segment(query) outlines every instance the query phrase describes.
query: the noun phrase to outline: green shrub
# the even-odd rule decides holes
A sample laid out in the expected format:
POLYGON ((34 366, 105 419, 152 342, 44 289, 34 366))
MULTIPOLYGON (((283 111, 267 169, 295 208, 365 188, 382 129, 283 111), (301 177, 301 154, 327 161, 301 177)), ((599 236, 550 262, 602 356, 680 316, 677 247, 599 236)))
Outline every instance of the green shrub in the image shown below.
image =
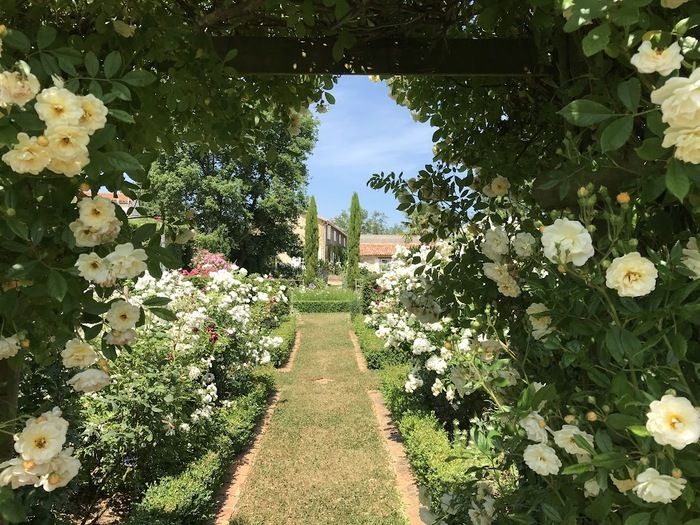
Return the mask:
POLYGON ((427 399, 417 392, 412 394, 407 394, 404 389, 405 380, 410 368, 404 365, 385 368, 381 373, 381 388, 385 401, 402 437, 408 459, 419 483, 427 488, 434 502, 438 500, 445 492, 452 491, 474 479, 469 470, 472 467, 486 465, 485 459, 473 448, 467 448, 463 443, 451 441, 450 436, 434 413, 428 409, 427 399))
POLYGON ((264 370, 256 373, 256 384, 246 396, 235 400, 230 406, 222 410, 222 415, 226 423, 224 432, 214 440, 212 449, 199 459, 190 464, 180 475, 165 477, 149 488, 141 502, 136 505, 125 523, 129 525, 196 525, 209 523, 215 513, 215 497, 234 456, 242 451, 251 439, 257 422, 266 409, 274 384, 270 371, 264 370))
POLYGON ((293 290, 291 294, 292 306, 296 311, 304 313, 322 313, 345 312, 355 312, 358 308, 358 302, 354 292, 343 288, 327 287, 319 288, 304 288, 293 290))
POLYGON ((295 342, 297 329, 296 322, 296 317, 292 315, 282 321, 278 327, 272 331, 270 335, 273 337, 281 337, 283 341, 282 345, 270 351, 271 357, 271 362, 275 367, 279 367, 286 363, 289 359, 295 342))
POLYGON ((361 315, 354 315, 353 320, 354 330, 368 366, 371 369, 380 369, 389 366, 405 363, 409 361, 409 356, 404 352, 385 348, 384 341, 376 335, 374 329, 366 325, 361 315))
POLYGON ((295 301, 293 305, 295 310, 301 313, 324 313, 347 312, 354 312, 357 304, 356 301, 325 301, 321 300, 317 301, 312 300, 310 301, 305 300, 303 301, 295 301))

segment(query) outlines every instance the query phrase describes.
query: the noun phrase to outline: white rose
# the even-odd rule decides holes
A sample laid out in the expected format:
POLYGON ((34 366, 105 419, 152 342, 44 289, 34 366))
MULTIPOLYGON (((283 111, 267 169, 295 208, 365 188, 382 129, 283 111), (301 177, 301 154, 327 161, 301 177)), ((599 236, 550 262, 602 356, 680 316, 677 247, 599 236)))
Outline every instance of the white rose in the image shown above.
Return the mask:
POLYGON ((76 95, 64 88, 60 87, 51 87, 40 92, 36 97, 35 109, 40 119, 50 126, 55 126, 64 124, 73 125, 77 125, 83 113, 79 99, 76 95))
POLYGON ((501 260, 502 256, 508 253, 509 241, 507 234, 502 228, 495 228, 487 231, 481 244, 480 249, 483 254, 494 262, 498 262, 501 260))
POLYGON ((53 157, 47 167, 49 170, 55 173, 64 175, 70 178, 74 177, 80 174, 85 166, 89 165, 90 159, 87 150, 80 153, 75 157, 69 160, 64 160, 53 157))
POLYGON ((438 374, 444 373, 447 367, 447 362, 439 356, 433 355, 426 361, 425 366, 426 369, 436 372, 438 374))
POLYGON ((496 197, 503 196, 507 194, 509 190, 511 185, 507 178, 499 175, 493 179, 490 183, 485 186, 482 191, 487 197, 496 197))
POLYGON ((18 335, 14 333, 14 335, 7 337, 0 337, 0 360, 10 358, 16 356, 20 349, 20 343, 18 335))
POLYGON ((533 411, 525 417, 519 420, 518 425, 526 431, 529 440, 540 443, 546 443, 548 440, 548 434, 545 419, 538 413, 533 411))
POLYGON ((96 369, 88 369, 74 375, 67 383, 74 388, 75 391, 87 393, 95 392, 107 386, 110 382, 110 376, 102 370, 96 369))
POLYGON ((30 72, 29 67, 25 62, 20 61, 19 65, 21 70, 13 72, 7 71, 0 73, 0 108, 5 108, 11 105, 15 105, 22 107, 36 96, 40 89, 40 85, 37 77, 30 72))
POLYGON ((113 253, 110 253, 106 258, 111 264, 111 273, 118 278, 131 279, 143 273, 147 270, 147 266, 145 262, 148 258, 144 249, 134 249, 133 243, 124 243, 116 246, 113 253))
POLYGON ((92 252, 88 254, 80 254, 75 264, 78 269, 79 275, 88 281, 100 284, 107 283, 111 283, 112 279, 110 272, 110 266, 108 261, 102 258, 96 252, 92 252))
POLYGON ((592 448, 594 444, 593 436, 573 425, 563 425, 561 430, 553 432, 554 440, 556 444, 570 454, 579 455, 589 455, 588 451, 577 444, 575 440, 575 436, 581 436, 592 448))
POLYGON ((662 120, 675 128, 696 128, 700 119, 700 69, 696 69, 689 77, 673 77, 668 79, 663 86, 651 92, 651 102, 661 106, 662 120))
POLYGON ((600 492, 601 488, 596 479, 592 478, 585 482, 583 487, 584 491, 584 496, 587 498, 592 498, 598 496, 600 492))
POLYGON ((608 288, 615 289, 621 297, 638 297, 646 295, 655 289, 656 280, 658 273, 653 263, 649 260, 643 257, 637 252, 631 252, 621 257, 615 258, 606 271, 606 285, 608 288))
POLYGON ((666 394, 659 400, 650 403, 646 426, 656 442, 661 445, 670 445, 674 448, 680 450, 686 446, 697 442, 700 438, 700 416, 697 410, 688 399, 666 394))
POLYGON ((51 158, 66 161, 70 161, 81 156, 87 156, 87 146, 89 142, 89 137, 83 128, 76 125, 63 125, 51 126, 47 128, 45 135, 49 143, 49 147, 51 158))
POLYGON ((517 256, 521 258, 528 258, 532 256, 536 242, 535 237, 529 233, 525 232, 521 232, 516 235, 511 244, 517 256))
POLYGON ((136 337, 136 333, 134 329, 129 329, 124 331, 113 330, 105 336, 105 340, 106 344, 115 345, 127 345, 131 343, 136 337))
POLYGON ((15 437, 15 450, 24 460, 40 464, 46 463, 59 454, 66 440, 68 425, 67 421, 60 416, 60 411, 56 412, 48 412, 39 417, 28 420, 23 431, 15 437))
POLYGON ((650 503, 662 503, 667 504, 681 496, 687 482, 684 478, 677 478, 667 475, 661 475, 655 468, 649 468, 637 476, 637 483, 633 490, 640 499, 650 503))
POLYGON ((669 127, 664 130, 664 139, 661 145, 665 148, 669 148, 675 145, 674 157, 684 162, 695 164, 700 164, 700 126, 692 128, 679 128, 669 127))
POLYGON ((96 227, 87 225, 80 219, 72 222, 68 225, 74 235, 77 247, 93 247, 102 244, 111 242, 115 240, 119 233, 121 228, 121 222, 115 218, 112 221, 108 222, 100 227, 96 227))
POLYGON ((72 456, 73 448, 67 448, 59 453, 56 457, 51 460, 47 466, 47 472, 42 476, 40 481, 36 486, 42 486, 46 492, 50 492, 58 488, 65 487, 79 472, 81 465, 80 461, 76 458, 72 456))
POLYGON ((645 39, 640 46, 636 54, 632 56, 630 61, 637 69, 641 74, 658 73, 664 76, 668 76, 675 70, 680 69, 683 58, 679 44, 675 42, 665 49, 653 49, 651 41, 645 39))
POLYGON ((684 266, 694 274, 691 278, 694 280, 700 278, 700 250, 695 237, 691 237, 688 242, 685 249, 683 249, 683 256, 681 261, 684 266))
POLYGON ((412 347, 412 353, 415 355, 419 355, 423 353, 427 353, 432 352, 434 348, 432 344, 428 340, 423 337, 417 337, 414 341, 412 347))
POLYGON ((545 444, 529 444, 525 450, 523 456, 524 460, 528 467, 541 476, 553 475, 558 473, 562 464, 553 448, 545 444))
POLYGON ((39 478, 36 474, 26 471, 24 467, 25 461, 21 458, 15 458, 0 464, 0 487, 9 486, 13 491, 23 486, 34 485, 39 484, 39 478))
POLYGON ((565 264, 570 262, 577 266, 583 266, 594 254, 594 250, 591 236, 585 227, 579 221, 572 221, 565 218, 558 219, 551 225, 544 228, 541 240, 544 250, 544 255, 552 262, 565 264))
POLYGON ((106 316, 106 320, 114 330, 122 331, 126 331, 134 328, 140 317, 140 308, 123 300, 113 302, 106 316))
POLYGON ((65 348, 61 353, 63 361, 63 366, 67 368, 73 368, 75 367, 86 368, 93 365, 99 358, 98 354, 90 344, 77 338, 74 338, 67 342, 65 348))
POLYGON ((116 219, 115 206, 109 199, 97 196, 93 198, 84 198, 79 201, 77 205, 79 210, 80 220, 86 226, 101 229, 116 219))
POLYGON ((550 316, 542 315, 549 311, 543 303, 532 303, 526 310, 532 329, 533 339, 540 340, 550 334, 553 330, 550 326, 552 321, 550 316))
POLYGON ((78 124, 88 135, 92 135, 96 131, 103 128, 106 124, 107 120, 108 110, 104 103, 98 98, 91 94, 79 97, 78 101, 82 109, 82 115, 79 120, 78 124))
POLYGON ((2 156, 2 160, 15 172, 20 174, 27 173, 37 175, 47 167, 50 161, 50 153, 45 139, 39 140, 39 137, 30 137, 26 133, 22 132, 17 135, 18 142, 13 147, 2 156))
POLYGON ((407 393, 412 393, 419 387, 423 386, 423 380, 413 374, 409 374, 406 382, 404 388, 407 393))

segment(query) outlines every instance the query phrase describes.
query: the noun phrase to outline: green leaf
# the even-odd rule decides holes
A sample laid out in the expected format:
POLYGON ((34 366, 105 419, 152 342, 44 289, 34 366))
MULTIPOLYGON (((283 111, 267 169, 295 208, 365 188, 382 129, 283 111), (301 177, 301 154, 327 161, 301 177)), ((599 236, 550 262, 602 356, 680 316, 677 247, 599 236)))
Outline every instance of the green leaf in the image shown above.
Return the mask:
POLYGON ((87 73, 91 77, 96 77, 99 71, 99 61, 97 57, 94 53, 90 51, 85 56, 85 60, 84 60, 87 73))
POLYGON ((66 294, 68 287, 66 280, 59 271, 51 269, 48 274, 47 281, 47 290, 50 296, 59 301, 62 301, 66 294))
POLYGON ((156 76, 152 73, 148 71, 142 70, 135 70, 128 72, 123 76, 121 80, 125 83, 133 86, 140 87, 146 86, 152 83, 156 80, 156 76))
POLYGON ((641 97, 641 82, 635 77, 632 78, 619 84, 617 89, 617 93, 624 106, 630 111, 635 112, 638 108, 641 97))
POLYGON ((638 425, 640 423, 636 417, 630 415, 619 413, 611 413, 605 418, 605 422, 607 426, 615 430, 623 430, 629 427, 638 425))
POLYGON ((580 99, 572 101, 557 113, 562 116, 570 123, 579 126, 585 127, 607 120, 613 116, 612 110, 596 102, 584 99, 580 99))
POLYGON ((658 137, 651 138, 648 138, 644 140, 641 146, 635 148, 635 151, 640 158, 644 160, 651 161, 659 159, 666 155, 670 151, 667 149, 662 147, 662 139, 658 137))
POLYGON ((160 318, 167 321, 176 321, 177 317, 172 311, 166 308, 162 307, 153 307, 148 309, 150 312, 160 318))
POLYGON ((143 170, 142 166, 137 159, 128 153, 123 151, 112 151, 105 154, 110 165, 117 170, 126 172, 143 170))
POLYGON ((155 235, 157 231, 157 225, 154 223, 146 223, 137 228, 133 233, 131 238, 134 242, 139 243, 143 243, 155 235))
POLYGON ((28 519, 24 508, 21 502, 9 487, 3 486, 5 487, 0 487, 0 517, 9 523, 23 523, 28 519))
POLYGON ((152 306, 164 306, 170 303, 171 299, 167 297, 153 296, 144 300, 142 304, 147 307, 152 306))
POLYGON ((120 53, 117 51, 112 51, 106 56, 103 68, 106 78, 111 78, 118 72, 121 67, 122 63, 122 59, 120 53))
POLYGON ((52 27, 46 26, 42 26, 39 30, 37 34, 37 44, 40 49, 44 49, 50 46, 55 40, 57 36, 57 31, 52 27))
POLYGON ((576 475, 580 474, 594 470, 594 466, 590 463, 578 463, 567 466, 561 472, 561 474, 566 475, 576 475))
POLYGON ((336 100, 334 96, 329 92, 326 92, 325 94, 325 98, 329 104, 335 104, 336 100))
POLYGON ((669 161, 665 177, 666 187, 670 193, 676 197, 679 201, 683 201, 690 189, 690 181, 686 172, 686 169, 681 161, 674 158, 669 161))
POLYGON ((610 123, 603 131, 600 138, 601 146, 601 150, 605 153, 616 150, 623 146, 629 139, 633 128, 634 120, 633 116, 624 116, 610 123))
POLYGON ((26 223, 18 219, 14 216, 6 216, 5 220, 8 226, 13 233, 22 239, 27 240, 29 239, 29 229, 26 223))
POLYGON ((611 30, 609 23, 603 23, 590 31, 589 31, 582 41, 582 47, 585 56, 590 57, 605 49, 608 45, 610 40, 611 30))
POLYGON ((25 53, 29 53, 31 49, 31 43, 28 37, 22 32, 17 30, 11 29, 7 33, 3 38, 3 43, 10 47, 17 49, 25 53))
POLYGON ((606 468, 611 469, 619 468, 623 466, 627 463, 627 459, 625 455, 619 452, 608 452, 593 456, 591 460, 594 466, 606 468))
POLYGON ((648 512, 641 512, 630 515, 624 522, 624 525, 649 525, 651 518, 651 514, 648 512))
POLYGON ((641 425, 632 425, 627 428, 628 432, 629 431, 633 434, 639 437, 648 437, 652 434, 647 430, 645 426, 641 425))
POLYGON ((634 364, 638 364, 641 359, 642 346, 640 340, 632 333, 624 329, 617 326, 611 326, 607 331, 605 337, 605 345, 612 356, 618 363, 624 363, 626 357, 634 364))
POLYGON ((125 111, 117 109, 109 108, 109 114, 117 120, 128 123, 135 123, 133 116, 125 111))

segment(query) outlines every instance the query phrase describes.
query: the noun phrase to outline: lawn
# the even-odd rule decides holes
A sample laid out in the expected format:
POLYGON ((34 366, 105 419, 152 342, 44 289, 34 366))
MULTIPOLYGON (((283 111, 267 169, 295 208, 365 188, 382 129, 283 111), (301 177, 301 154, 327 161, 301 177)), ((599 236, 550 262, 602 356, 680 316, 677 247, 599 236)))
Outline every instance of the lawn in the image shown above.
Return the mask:
POLYGON ((349 337, 350 321, 348 314, 310 314, 300 317, 301 343, 291 374, 279 374, 280 401, 262 443, 262 448, 250 478, 244 488, 238 511, 231 525, 289 524, 402 525, 406 523, 387 454, 377 427, 367 390, 376 387, 376 376, 358 371, 349 337))

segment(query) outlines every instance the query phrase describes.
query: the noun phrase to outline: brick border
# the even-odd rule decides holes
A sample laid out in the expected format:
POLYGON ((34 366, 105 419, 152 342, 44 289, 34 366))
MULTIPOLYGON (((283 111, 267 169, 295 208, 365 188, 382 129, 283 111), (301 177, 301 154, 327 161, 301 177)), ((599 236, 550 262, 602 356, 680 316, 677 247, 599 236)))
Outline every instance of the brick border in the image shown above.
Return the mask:
POLYGON ((251 446, 234 461, 229 470, 226 481, 222 487, 219 496, 219 507, 213 525, 228 525, 235 513, 243 490, 258 456, 264 436, 280 398, 280 392, 276 390, 272 397, 266 413, 256 429, 256 436, 251 446))
POLYGON ((368 392, 383 440, 391 461, 391 465, 396 478, 396 486, 400 495, 409 525, 422 525, 423 522, 420 517, 420 506, 418 490, 415 479, 406 455, 401 437, 398 430, 391 419, 390 414, 379 391, 372 390, 368 392))
POLYGON ((365 372, 368 370, 366 361, 361 349, 359 342, 356 335, 353 330, 349 330, 349 335, 350 339, 351 339, 358 368, 361 372, 365 372))

